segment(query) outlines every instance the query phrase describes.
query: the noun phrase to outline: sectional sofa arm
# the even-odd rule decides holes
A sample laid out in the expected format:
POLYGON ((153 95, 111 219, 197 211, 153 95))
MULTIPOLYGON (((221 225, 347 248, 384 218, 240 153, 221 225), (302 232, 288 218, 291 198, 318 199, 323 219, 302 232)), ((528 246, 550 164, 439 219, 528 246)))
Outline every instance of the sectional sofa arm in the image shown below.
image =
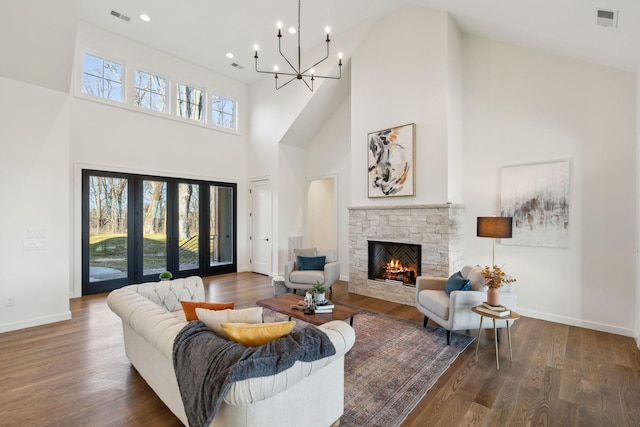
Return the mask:
POLYGON ((121 318, 122 322, 126 324, 138 334, 154 346, 166 357, 172 360, 174 337, 185 327, 185 322, 162 307, 151 303, 147 298, 126 287, 111 292, 107 299, 107 304, 112 311, 121 318))
MULTIPOLYGON (((318 327, 328 335, 336 350, 336 354, 313 362, 297 362, 290 368, 275 375, 244 380, 235 382, 225 396, 224 401, 228 404, 237 406, 246 405, 270 398, 312 375, 324 376, 323 369, 328 368, 332 373, 337 368, 343 376, 344 355, 353 347, 355 340, 355 333, 353 328, 343 321, 332 321, 318 327), (334 362, 343 366, 334 366, 334 362)), ((332 377, 328 376, 320 381, 333 381, 332 377)))

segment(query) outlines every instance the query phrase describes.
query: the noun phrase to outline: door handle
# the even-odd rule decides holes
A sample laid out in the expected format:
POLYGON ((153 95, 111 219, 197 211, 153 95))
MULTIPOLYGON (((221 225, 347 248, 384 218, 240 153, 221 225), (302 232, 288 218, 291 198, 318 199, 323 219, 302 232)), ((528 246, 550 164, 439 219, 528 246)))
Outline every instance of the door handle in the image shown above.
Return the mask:
POLYGON ((268 242, 269 240, 269 238, 265 238, 264 240, 268 242))

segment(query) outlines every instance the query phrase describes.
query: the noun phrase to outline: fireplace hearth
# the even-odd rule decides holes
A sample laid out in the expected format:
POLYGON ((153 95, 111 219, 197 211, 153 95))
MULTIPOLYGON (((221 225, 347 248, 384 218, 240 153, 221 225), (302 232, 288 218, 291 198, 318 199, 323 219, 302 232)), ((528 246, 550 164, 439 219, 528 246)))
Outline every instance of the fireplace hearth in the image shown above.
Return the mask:
POLYGON ((416 279, 421 273, 421 246, 416 244, 398 243, 394 242, 368 241, 368 279, 407 286, 415 286, 416 279))

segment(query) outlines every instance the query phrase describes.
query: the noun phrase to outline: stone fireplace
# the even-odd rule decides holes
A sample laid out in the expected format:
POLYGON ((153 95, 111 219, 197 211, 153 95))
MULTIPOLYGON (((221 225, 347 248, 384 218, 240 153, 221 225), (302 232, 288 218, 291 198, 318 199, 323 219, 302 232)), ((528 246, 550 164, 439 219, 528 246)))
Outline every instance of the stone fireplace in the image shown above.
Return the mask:
MULTIPOLYGON (((349 292, 409 305, 415 305, 415 286, 403 280, 412 273, 396 274, 402 270, 398 265, 388 266, 390 273, 386 279, 380 271, 382 267, 374 265, 382 262, 376 259, 370 260, 370 242, 391 244, 385 249, 378 249, 379 253, 387 255, 388 251, 402 256, 396 258, 405 268, 403 259, 418 247, 420 255, 415 268, 415 276, 424 275, 446 277, 463 267, 463 230, 464 206, 456 204, 436 204, 428 205, 369 207, 349 207, 349 214, 349 292), (370 262, 382 277, 372 277, 370 270, 370 262), (407 245, 403 250, 394 245, 407 245)), ((376 256, 375 248, 372 256, 376 256)))

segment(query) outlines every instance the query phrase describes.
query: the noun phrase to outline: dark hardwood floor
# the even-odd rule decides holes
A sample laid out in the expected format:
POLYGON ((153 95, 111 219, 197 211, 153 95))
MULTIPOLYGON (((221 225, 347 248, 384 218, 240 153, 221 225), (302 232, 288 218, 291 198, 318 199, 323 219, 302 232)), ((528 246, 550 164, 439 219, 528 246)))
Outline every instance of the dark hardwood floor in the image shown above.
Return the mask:
MULTIPOLYGON (((475 359, 475 343, 463 352, 403 423, 402 427, 446 426, 640 426, 640 352, 631 338, 527 318, 515 322, 512 332, 514 362, 509 364, 506 340, 501 343, 500 371, 496 370, 491 331, 483 331, 479 356, 475 359)), ((120 320, 106 306, 106 294, 71 299, 72 320, 23 330, 0 334, 0 426, 178 426, 182 425, 156 396, 131 366, 124 353, 120 320)), ((234 301, 238 308, 253 306, 256 300, 273 295, 270 278, 252 273, 241 273, 205 278, 207 301, 234 301)), ((346 282, 334 285, 333 300, 422 323, 422 316, 412 307, 348 293, 346 282)))

